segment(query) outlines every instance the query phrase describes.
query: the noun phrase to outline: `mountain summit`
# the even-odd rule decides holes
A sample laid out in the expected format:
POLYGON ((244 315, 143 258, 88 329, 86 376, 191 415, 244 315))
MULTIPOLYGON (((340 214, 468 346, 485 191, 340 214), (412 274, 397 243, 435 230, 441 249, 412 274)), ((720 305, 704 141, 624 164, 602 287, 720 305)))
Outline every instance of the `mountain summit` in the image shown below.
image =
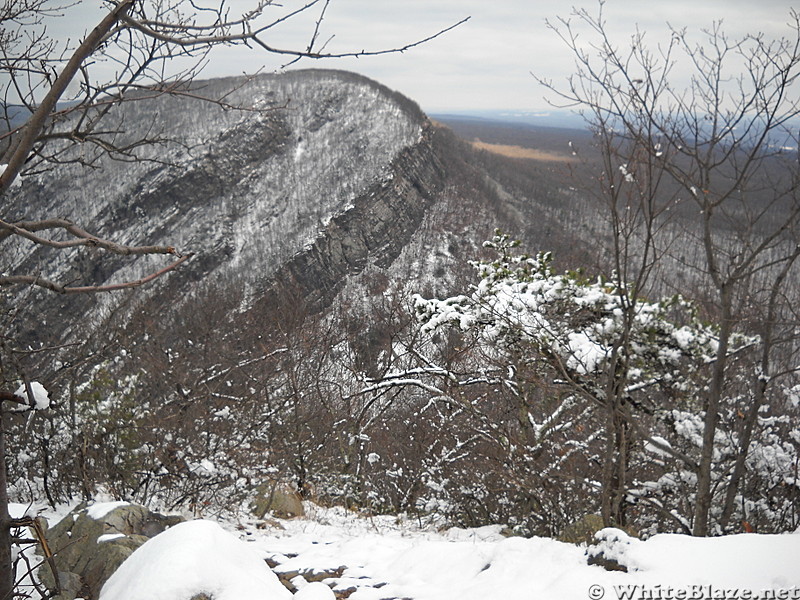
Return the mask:
MULTIPOLYGON (((445 175, 431 145, 431 123, 413 102, 364 77, 340 71, 308 70, 280 74, 198 81, 175 94, 142 93, 114 108, 105 118, 104 129, 118 131, 114 144, 121 148, 143 140, 150 141, 127 154, 110 155, 84 146, 65 158, 76 161, 23 179, 24 185, 7 199, 6 218, 11 220, 65 217, 91 232, 125 244, 169 245, 197 255, 178 275, 155 284, 145 295, 156 294, 165 287, 182 287, 184 293, 201 280, 206 285, 236 281, 248 296, 260 295, 279 280, 300 286, 303 295, 313 300, 328 300, 344 275, 359 271, 369 260, 390 261, 418 227, 426 207, 442 189, 445 175)), ((60 280, 79 280, 94 284, 136 279, 154 270, 152 259, 106 258, 98 263, 89 251, 68 256, 21 243, 6 270, 22 269, 60 280)), ((85 311, 98 300, 66 299, 52 316, 69 309, 85 311)), ((102 299, 105 310, 115 307, 115 300, 102 299)))

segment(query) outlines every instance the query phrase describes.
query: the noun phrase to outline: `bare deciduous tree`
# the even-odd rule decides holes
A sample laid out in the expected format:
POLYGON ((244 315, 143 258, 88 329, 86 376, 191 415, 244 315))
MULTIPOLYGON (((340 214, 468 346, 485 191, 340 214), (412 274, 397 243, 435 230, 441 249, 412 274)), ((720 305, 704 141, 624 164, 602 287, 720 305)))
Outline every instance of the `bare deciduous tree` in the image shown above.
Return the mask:
MULTIPOLYGON (((800 182, 797 157, 797 120, 800 115, 800 13, 790 12, 787 37, 771 41, 761 34, 730 40, 715 23, 697 44, 685 30, 671 28, 669 42, 656 48, 648 45, 644 31, 635 31, 628 46, 618 47, 610 38, 601 3, 596 16, 583 9, 550 24, 575 58, 577 70, 565 85, 539 80, 555 95, 556 103, 581 110, 601 141, 605 178, 621 170, 629 183, 653 182, 631 208, 645 212, 650 204, 672 209, 671 213, 657 212, 637 226, 638 236, 659 235, 651 239, 656 261, 672 261, 672 267, 688 271, 719 328, 719 344, 703 400, 704 426, 697 473, 693 534, 710 534, 710 508, 716 500, 724 505, 721 526, 728 525, 757 410, 769 403, 758 384, 772 385, 771 361, 776 357, 776 315, 784 286, 797 284, 795 269, 800 239, 800 182), (746 333, 745 305, 756 303, 769 307, 758 324, 749 323, 750 331, 761 335, 762 358, 755 370, 752 404, 736 467, 733 474, 715 473, 715 441, 720 425, 720 411, 731 379, 730 358, 736 333, 746 333), (592 37, 588 46, 580 35, 587 32, 592 37), (622 142, 609 146, 609 136, 622 142), (664 175, 652 179, 653 168, 664 175), (669 226, 667 216, 679 213, 669 226)), ((618 276, 630 272, 630 257, 622 245, 613 248, 618 276)), ((605 197, 613 199, 619 188, 608 186, 605 197)), ((611 202, 612 224, 619 223, 611 202)))

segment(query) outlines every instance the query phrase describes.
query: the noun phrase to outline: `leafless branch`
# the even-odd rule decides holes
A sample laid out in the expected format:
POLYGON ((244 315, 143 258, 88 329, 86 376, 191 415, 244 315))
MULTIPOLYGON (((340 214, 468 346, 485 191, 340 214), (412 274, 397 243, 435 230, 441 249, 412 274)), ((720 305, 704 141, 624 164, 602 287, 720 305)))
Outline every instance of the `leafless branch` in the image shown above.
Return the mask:
POLYGON ((40 245, 59 249, 83 246, 100 248, 115 254, 124 255, 168 254, 181 256, 173 246, 125 246, 98 237, 90 234, 66 219, 55 218, 39 221, 11 223, 0 220, 0 242, 12 235, 22 237, 40 245), (66 231, 77 239, 59 241, 39 236, 35 232, 52 229, 60 229, 66 231))
POLYGON ((22 285, 37 286, 61 294, 69 295, 80 294, 88 294, 110 292, 139 287, 150 282, 175 269, 191 258, 193 254, 187 254, 163 268, 145 277, 136 280, 113 284, 90 286, 65 286, 48 279, 31 275, 18 275, 0 276, 0 286, 15 285, 22 285))

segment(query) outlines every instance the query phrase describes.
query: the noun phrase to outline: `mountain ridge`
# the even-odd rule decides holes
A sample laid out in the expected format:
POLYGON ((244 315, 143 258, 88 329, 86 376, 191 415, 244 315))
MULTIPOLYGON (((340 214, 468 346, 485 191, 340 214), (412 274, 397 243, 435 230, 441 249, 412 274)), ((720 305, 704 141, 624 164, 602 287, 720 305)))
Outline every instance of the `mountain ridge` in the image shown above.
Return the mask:
MULTIPOLYGON (((324 262, 319 248, 329 227, 328 248, 353 246, 334 232, 352 230, 364 240, 355 256, 352 249, 327 262, 350 262, 339 275, 363 262, 370 251, 395 245, 420 220, 401 203, 386 203, 386 224, 402 214, 404 234, 387 233, 383 242, 345 216, 358 205, 368 210, 362 195, 389 197, 380 190, 403 187, 392 164, 402 156, 419 168, 430 160, 415 160, 409 149, 424 146, 427 120, 414 103, 363 76, 338 71, 310 70, 247 78, 230 78, 193 83, 191 90, 245 106, 239 112, 184 96, 163 96, 122 104, 118 113, 110 114, 112 124, 133 124, 119 142, 125 143, 152 130, 171 139, 165 146, 145 146, 135 163, 118 163, 106 157, 97 158, 100 168, 87 169, 79 165, 61 165, 56 171, 23 178, 24 185, 5 206, 6 219, 35 219, 55 215, 67 217, 92 232, 128 244, 167 244, 197 254, 182 270, 181 283, 230 279, 245 283, 254 293, 287 262, 300 265, 302 254, 316 247, 317 258, 324 262)), ((153 269, 154 259, 140 259, 125 268, 126 259, 112 257, 97 261, 86 251, 67 257, 38 248, 28 249, 18 243, 16 265, 4 265, 6 271, 22 269, 61 279, 87 279, 96 284, 122 279, 135 280, 153 269)), ((406 186, 425 199, 436 192, 434 182, 413 181, 406 186)), ((69 299, 59 305, 58 311, 88 302, 84 299, 69 299)), ((293 279, 302 278, 294 267, 293 279)))
MULTIPOLYGON (((29 310, 8 312, 7 324, 19 343, 32 348, 60 348, 35 369, 57 379, 83 360, 70 344, 92 343, 91 353, 105 354, 104 346, 135 344, 151 328, 160 328, 163 345, 181 345, 182 324, 208 311, 220 327, 235 331, 244 345, 255 343, 250 313, 263 323, 281 317, 289 306, 296 313, 346 309, 369 324, 370 311, 380 294, 450 293, 471 275, 470 260, 480 255, 481 245, 499 226, 532 247, 553 250, 567 262, 585 250, 563 226, 578 207, 561 181, 562 169, 548 164, 521 163, 475 150, 450 130, 429 120, 414 102, 365 77, 347 72, 316 70, 195 82, 185 95, 144 97, 123 105, 115 117, 123 144, 147 135, 168 139, 164 144, 142 146, 140 160, 131 163, 90 156, 100 169, 67 163, 50 172, 23 177, 23 186, 5 199, 10 218, 68 217, 92 233, 129 245, 168 245, 195 255, 175 271, 143 287, 109 294, 61 296, 33 288, 6 295, 9 306, 29 310), (196 99, 198 91, 242 108, 237 110, 196 99)), ((24 271, 63 281, 94 285, 136 280, 163 267, 163 258, 109 256, 84 248, 66 255, 20 241, 0 266, 5 272, 24 271)))

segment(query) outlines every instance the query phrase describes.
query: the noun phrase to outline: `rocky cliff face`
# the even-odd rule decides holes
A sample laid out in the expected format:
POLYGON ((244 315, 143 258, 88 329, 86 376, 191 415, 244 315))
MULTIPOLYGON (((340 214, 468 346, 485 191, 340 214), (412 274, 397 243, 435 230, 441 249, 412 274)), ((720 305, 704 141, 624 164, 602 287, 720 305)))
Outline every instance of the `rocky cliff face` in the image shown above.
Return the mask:
MULTIPOLYGON (((143 138, 164 141, 140 147, 132 161, 100 156, 94 168, 66 164, 53 171, 26 178, 4 211, 7 219, 35 219, 50 216, 67 217, 90 231, 125 244, 167 244, 197 255, 178 274, 136 293, 141 298, 166 294, 174 304, 198 285, 237 283, 249 301, 289 283, 311 301, 328 301, 346 275, 361 270, 370 260, 387 264, 401 251, 444 186, 445 172, 432 144, 430 123, 413 103, 374 82, 347 72, 313 71, 197 82, 185 94, 144 97, 123 104, 108 117, 108 128, 121 131, 116 141, 121 146, 143 138), (197 97, 224 98, 224 105, 201 101, 197 97)), ((70 254, 19 244, 3 269, 38 272, 56 279, 102 283, 139 278, 154 269, 155 259, 101 258, 87 251, 70 254)), ((126 293, 92 298, 48 298, 42 320, 57 337, 69 336, 69 326, 58 315, 83 311, 96 321, 119 307, 126 293)))
POLYGON ((326 303, 343 286, 346 276, 361 272, 369 262, 387 268, 409 242, 421 223, 430 205, 439 199, 447 176, 442 163, 431 140, 433 133, 427 124, 418 143, 404 149, 392 161, 390 178, 374 182, 358 195, 347 210, 334 215, 311 243, 284 263, 277 271, 270 285, 273 290, 288 287, 297 290, 312 304, 326 303))

